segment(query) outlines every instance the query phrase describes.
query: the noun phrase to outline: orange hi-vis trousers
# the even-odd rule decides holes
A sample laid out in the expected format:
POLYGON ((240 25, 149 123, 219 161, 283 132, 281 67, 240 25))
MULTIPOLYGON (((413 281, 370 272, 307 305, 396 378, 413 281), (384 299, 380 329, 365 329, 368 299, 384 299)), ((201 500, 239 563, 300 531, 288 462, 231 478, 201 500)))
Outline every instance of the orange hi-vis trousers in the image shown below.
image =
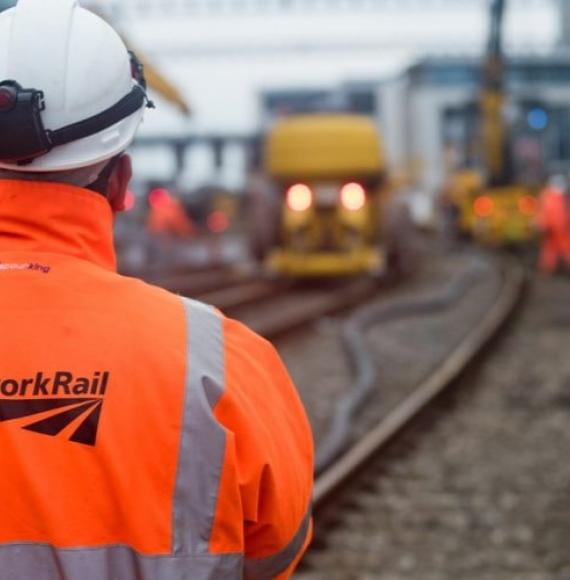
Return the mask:
POLYGON ((546 273, 553 273, 562 260, 570 267, 570 209, 566 197, 562 191, 549 187, 542 192, 540 200, 539 225, 543 233, 539 263, 540 270, 546 273))
POLYGON ((548 232, 544 234, 541 244, 540 257, 539 262, 540 270, 545 273, 553 273, 562 261, 570 268, 570 236, 564 233, 554 232, 548 232))

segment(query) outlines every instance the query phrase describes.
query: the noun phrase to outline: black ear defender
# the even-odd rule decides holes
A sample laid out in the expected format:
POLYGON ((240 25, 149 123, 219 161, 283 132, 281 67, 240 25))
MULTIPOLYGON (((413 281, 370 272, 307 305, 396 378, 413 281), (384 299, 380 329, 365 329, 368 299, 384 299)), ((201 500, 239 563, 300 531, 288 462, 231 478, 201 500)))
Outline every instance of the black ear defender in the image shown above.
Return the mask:
POLYGON ((154 108, 154 103, 148 99, 143 65, 132 51, 130 53, 132 77, 137 81, 131 92, 110 108, 92 117, 56 130, 45 130, 41 114, 46 108, 44 94, 41 90, 25 89, 13 79, 0 82, 0 161, 22 165, 30 164, 35 159, 48 153, 55 147, 64 145, 99 133, 133 114, 143 107, 154 108))
POLYGON ((33 89, 24 89, 17 82, 9 80, 0 83, 0 160, 14 162, 37 157, 49 152, 53 146, 51 142, 49 132, 45 130, 41 116, 41 112, 45 110, 44 92, 33 89))

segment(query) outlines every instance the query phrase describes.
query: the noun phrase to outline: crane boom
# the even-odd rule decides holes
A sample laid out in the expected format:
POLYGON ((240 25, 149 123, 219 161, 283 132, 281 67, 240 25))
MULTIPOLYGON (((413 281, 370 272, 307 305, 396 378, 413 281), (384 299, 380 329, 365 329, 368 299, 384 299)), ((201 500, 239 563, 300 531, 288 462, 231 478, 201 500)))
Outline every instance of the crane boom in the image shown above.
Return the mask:
POLYGON ((491 9, 491 18, 488 45, 483 67, 483 78, 481 98, 482 125, 483 131, 483 156, 485 163, 489 185, 494 186, 506 185, 511 181, 512 175, 509 151, 509 142, 508 133, 504 118, 505 90, 505 62, 503 40, 503 27, 506 4, 506 0, 492 0, 491 9))

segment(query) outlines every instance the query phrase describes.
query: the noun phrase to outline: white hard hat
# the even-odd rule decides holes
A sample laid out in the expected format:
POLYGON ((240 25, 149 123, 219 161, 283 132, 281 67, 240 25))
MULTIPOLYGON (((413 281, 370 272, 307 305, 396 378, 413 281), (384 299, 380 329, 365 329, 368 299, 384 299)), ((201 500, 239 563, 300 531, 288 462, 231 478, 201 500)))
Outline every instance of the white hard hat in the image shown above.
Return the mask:
POLYGON ((19 0, 17 7, 0 14, 0 168, 14 171, 37 172, 58 172, 89 166, 118 155, 130 145, 142 120, 145 107, 151 105, 146 96, 144 76, 121 39, 111 26, 94 14, 80 7, 77 0, 19 0))

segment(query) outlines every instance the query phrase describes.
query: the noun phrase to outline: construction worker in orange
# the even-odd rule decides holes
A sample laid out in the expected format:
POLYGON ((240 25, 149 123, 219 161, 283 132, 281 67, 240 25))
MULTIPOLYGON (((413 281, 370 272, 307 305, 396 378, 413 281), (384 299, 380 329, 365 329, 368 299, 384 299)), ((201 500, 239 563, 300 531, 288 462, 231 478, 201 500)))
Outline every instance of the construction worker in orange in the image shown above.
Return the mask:
POLYGON ((147 226, 149 231, 154 234, 161 235, 170 235, 181 238, 191 237, 195 232, 193 225, 181 202, 170 193, 167 189, 161 188, 155 188, 149 194, 149 212, 147 226))
POLYGON ((208 306, 116 274, 112 234, 114 216, 122 210, 132 167, 126 151, 149 103, 142 69, 110 26, 71 0, 20 0, 16 7, 0 14, 0 363, 0 580, 205 580, 289 578, 310 540, 313 451, 311 431, 298 395, 274 347, 246 328, 208 306))
POLYGON ((570 269, 570 201, 568 197, 568 185, 564 176, 558 175, 552 177, 540 196, 538 220, 538 226, 542 234, 542 238, 539 265, 541 272, 552 275, 563 261, 570 269))

